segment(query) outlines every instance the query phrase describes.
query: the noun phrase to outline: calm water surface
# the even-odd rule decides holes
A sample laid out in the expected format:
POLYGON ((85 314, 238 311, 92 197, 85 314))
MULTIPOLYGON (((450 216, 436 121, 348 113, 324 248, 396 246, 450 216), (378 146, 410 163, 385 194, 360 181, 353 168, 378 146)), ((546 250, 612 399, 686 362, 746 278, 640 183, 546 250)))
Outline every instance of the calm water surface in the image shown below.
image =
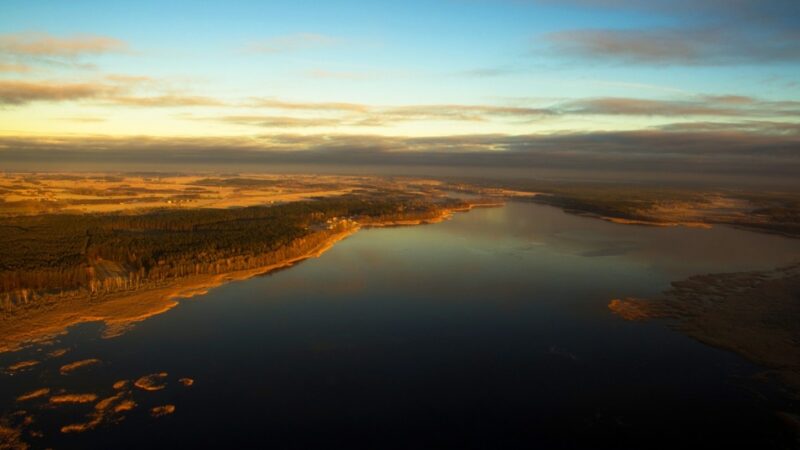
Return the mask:
MULTIPOLYGON (((44 434, 36 443, 57 448, 152 448, 156 447, 277 448, 674 448, 679 445, 738 448, 781 448, 790 438, 773 411, 795 407, 749 377, 758 369, 736 355, 700 344, 656 322, 628 323, 610 313, 606 306, 613 297, 656 295, 672 281, 699 273, 771 268, 800 259, 800 241, 720 227, 711 230, 622 226, 570 215, 551 207, 513 202, 504 208, 478 209, 437 225, 360 231, 322 256, 269 275, 226 285, 141 324, 120 338, 102 339, 96 323, 75 327, 54 346, 71 348, 67 356, 43 362, 37 369, 17 376, 2 375, 2 408, 14 411, 13 397, 41 386, 110 395, 113 381, 164 371, 171 375, 166 390, 134 393, 139 406, 124 421, 82 434, 64 436, 57 428, 81 419, 91 405, 37 411, 37 424, 44 434), (60 364, 84 358, 100 358, 103 364, 68 377, 57 374, 60 364), (153 420, 146 409, 166 402, 177 405, 174 415, 153 420), (174 381, 183 376, 196 379, 190 389, 174 381)), ((2 365, 41 354, 35 348, 0 357, 2 365)))

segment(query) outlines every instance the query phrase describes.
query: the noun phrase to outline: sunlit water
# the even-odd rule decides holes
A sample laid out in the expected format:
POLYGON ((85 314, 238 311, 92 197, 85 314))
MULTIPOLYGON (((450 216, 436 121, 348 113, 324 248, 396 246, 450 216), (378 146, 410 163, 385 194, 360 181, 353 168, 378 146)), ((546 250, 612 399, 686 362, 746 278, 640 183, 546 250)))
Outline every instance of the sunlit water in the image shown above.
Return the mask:
MULTIPOLYGON (((794 407, 751 378, 758 369, 736 355, 703 345, 665 327, 663 322, 629 323, 608 312, 610 298, 654 295, 667 288, 670 281, 699 273, 771 268, 800 259, 800 241, 720 227, 711 230, 625 226, 569 215, 550 207, 513 202, 502 208, 474 210, 437 225, 363 230, 318 258, 269 275, 226 285, 141 324, 120 338, 102 339, 95 323, 77 327, 50 348, 67 347, 72 351, 17 376, 1 375, 3 410, 22 409, 12 400, 23 392, 42 386, 109 395, 113 381, 164 371, 171 375, 166 390, 134 393, 139 406, 121 422, 77 435, 61 435, 59 426, 80 420, 92 405, 31 410, 45 436, 32 442, 57 448, 248 447, 275 448, 568 448, 572 447, 643 448, 695 445, 765 448, 777 446, 788 436, 773 411, 794 407), (84 358, 100 358, 103 364, 67 376, 58 374, 60 364, 84 358), (148 407, 167 403, 176 405, 175 414, 157 419, 148 416, 148 407), (189 389, 175 382, 180 376, 196 379, 189 389)), ((0 357, 1 365, 42 355, 34 348, 0 357)))

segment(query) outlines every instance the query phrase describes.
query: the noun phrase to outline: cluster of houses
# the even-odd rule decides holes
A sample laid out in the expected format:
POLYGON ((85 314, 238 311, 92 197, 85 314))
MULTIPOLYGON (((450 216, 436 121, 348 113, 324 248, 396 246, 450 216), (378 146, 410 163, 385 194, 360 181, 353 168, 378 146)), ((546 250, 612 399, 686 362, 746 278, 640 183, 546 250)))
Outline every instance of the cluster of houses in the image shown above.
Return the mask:
POLYGON ((351 217, 333 217, 326 220, 326 225, 329 230, 337 228, 343 226, 353 226, 358 225, 358 222, 351 217))

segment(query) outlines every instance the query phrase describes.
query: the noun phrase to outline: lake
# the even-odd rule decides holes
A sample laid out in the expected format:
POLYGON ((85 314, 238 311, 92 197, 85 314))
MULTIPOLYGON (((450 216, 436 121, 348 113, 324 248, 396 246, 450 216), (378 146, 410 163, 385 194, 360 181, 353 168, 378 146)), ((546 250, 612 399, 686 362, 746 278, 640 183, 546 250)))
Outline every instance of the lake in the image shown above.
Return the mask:
POLYGON ((40 356, 55 348, 70 348, 65 356, 47 359, 24 373, 1 376, 0 400, 3 411, 29 410, 43 436, 30 439, 38 446, 60 448, 151 448, 158 447, 275 448, 674 448, 681 446, 780 448, 792 439, 774 412, 798 407, 777 395, 774 388, 751 378, 759 369, 737 355, 704 345, 668 328, 663 321, 626 322, 606 307, 613 298, 654 296, 669 287, 669 282, 702 273, 774 268, 800 259, 800 241, 724 227, 705 229, 626 226, 568 214, 548 206, 513 201, 501 208, 477 209, 436 225, 362 230, 322 255, 281 271, 220 287, 140 324, 122 336, 104 340, 99 324, 78 325, 55 342, 0 356, 0 366, 40 356), (90 432, 64 435, 59 427, 84 420, 92 405, 46 406, 46 401, 15 404, 17 395, 41 387, 110 396, 114 381, 167 371, 167 387, 159 391, 134 391, 137 407, 117 423, 107 423, 90 432), (61 364, 94 357, 103 362, 65 376, 58 373, 61 364), (172 415, 152 419, 148 408, 169 403, 177 407, 172 415), (176 381, 183 376, 196 381, 189 388, 176 381))

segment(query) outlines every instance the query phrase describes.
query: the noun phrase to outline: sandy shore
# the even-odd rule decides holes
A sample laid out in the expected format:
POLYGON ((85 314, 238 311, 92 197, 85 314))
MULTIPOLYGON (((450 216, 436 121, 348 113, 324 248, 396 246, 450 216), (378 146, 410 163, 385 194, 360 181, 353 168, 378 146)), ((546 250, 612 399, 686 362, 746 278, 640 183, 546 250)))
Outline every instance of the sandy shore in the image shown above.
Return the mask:
POLYGON ((689 221, 685 222, 678 222, 674 221, 670 222, 661 222, 629 219, 601 216, 596 216, 603 220, 618 224, 631 225, 637 225, 659 227, 677 227, 681 226, 691 228, 698 228, 709 229, 714 228, 712 224, 701 222, 693 222, 689 221))
POLYGON ((44 310, 26 311, 2 322, 0 326, 0 352, 14 351, 33 343, 45 341, 65 333, 70 326, 86 322, 103 322, 105 326, 103 337, 113 337, 121 334, 137 323, 159 314, 166 312, 178 305, 179 300, 205 294, 211 289, 231 281, 243 280, 293 265, 303 260, 320 256, 337 242, 358 231, 359 227, 354 227, 345 231, 338 233, 307 253, 278 263, 258 268, 213 275, 199 275, 182 278, 167 285, 105 295, 101 298, 85 296, 58 302, 44 310))

